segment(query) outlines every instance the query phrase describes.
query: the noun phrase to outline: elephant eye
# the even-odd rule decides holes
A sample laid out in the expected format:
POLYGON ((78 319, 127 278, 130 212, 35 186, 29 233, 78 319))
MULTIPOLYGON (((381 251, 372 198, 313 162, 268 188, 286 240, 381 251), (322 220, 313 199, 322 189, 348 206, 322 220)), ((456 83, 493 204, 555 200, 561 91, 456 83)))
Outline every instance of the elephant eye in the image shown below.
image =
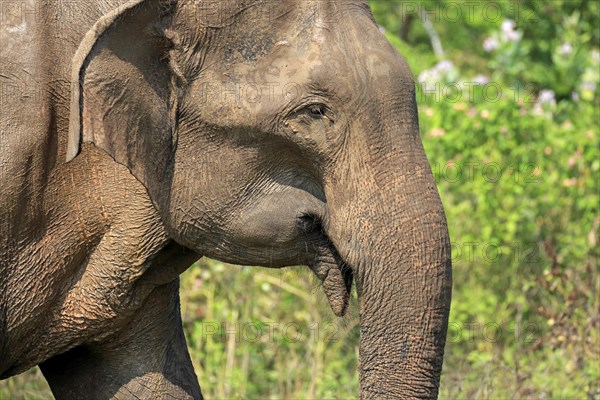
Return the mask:
POLYGON ((317 118, 321 118, 325 116, 325 113, 324 106, 320 105, 313 105, 309 107, 309 112, 312 117, 317 118))
MULTIPOLYGON (((316 103, 310 105, 304 106, 296 111, 306 117, 308 117, 317 120, 328 120, 329 125, 333 125, 334 121, 332 117, 332 113, 330 108, 323 104, 316 103)), ((305 123, 310 123, 307 119, 305 123)))

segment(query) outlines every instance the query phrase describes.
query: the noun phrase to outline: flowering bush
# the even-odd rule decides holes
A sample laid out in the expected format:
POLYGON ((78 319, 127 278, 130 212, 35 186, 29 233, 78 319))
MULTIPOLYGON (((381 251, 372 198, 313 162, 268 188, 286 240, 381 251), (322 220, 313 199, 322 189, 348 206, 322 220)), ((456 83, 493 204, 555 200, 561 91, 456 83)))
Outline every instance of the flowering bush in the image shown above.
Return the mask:
POLYGON ((494 19, 483 13, 489 3, 474 3, 472 14, 464 12, 466 3, 443 1, 439 3, 419 2, 414 14, 401 3, 373 2, 377 17, 405 23, 386 26, 388 36, 397 35, 398 49, 419 48, 425 55, 412 54, 406 58, 415 73, 423 139, 449 220, 454 262, 454 289, 441 398, 600 398, 600 377, 598 273, 598 182, 600 178, 598 97, 600 32, 593 27, 600 8, 599 3, 550 2, 498 3, 494 19), (432 57, 431 36, 418 22, 426 12, 442 43, 444 58, 432 57), (449 22, 450 11, 464 5, 461 18, 449 22))

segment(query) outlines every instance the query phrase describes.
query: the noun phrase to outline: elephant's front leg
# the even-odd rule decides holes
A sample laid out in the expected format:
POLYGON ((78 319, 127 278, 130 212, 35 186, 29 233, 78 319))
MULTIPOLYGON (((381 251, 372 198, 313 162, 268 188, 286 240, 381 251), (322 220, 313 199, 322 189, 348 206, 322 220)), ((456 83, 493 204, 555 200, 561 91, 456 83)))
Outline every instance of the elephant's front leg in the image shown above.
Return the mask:
POLYGON ((116 334, 97 344, 81 346, 53 358, 40 365, 56 399, 203 399, 187 348, 182 326, 179 305, 179 285, 177 280, 154 289, 132 319, 116 334))

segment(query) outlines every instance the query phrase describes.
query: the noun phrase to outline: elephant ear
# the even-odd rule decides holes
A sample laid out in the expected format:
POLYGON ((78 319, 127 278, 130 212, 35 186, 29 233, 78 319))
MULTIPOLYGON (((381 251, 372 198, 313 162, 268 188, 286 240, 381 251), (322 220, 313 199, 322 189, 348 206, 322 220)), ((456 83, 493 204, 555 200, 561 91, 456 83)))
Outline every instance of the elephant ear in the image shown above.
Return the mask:
POLYGON ((145 185, 154 202, 161 193, 161 188, 170 178, 173 156, 176 145, 175 126, 175 116, 177 105, 177 93, 176 82, 168 62, 169 42, 161 32, 171 10, 165 0, 131 0, 100 18, 86 34, 75 55, 72 64, 70 116, 67 163, 78 154, 82 143, 90 142, 106 151, 113 159, 129 168, 133 175, 145 185))

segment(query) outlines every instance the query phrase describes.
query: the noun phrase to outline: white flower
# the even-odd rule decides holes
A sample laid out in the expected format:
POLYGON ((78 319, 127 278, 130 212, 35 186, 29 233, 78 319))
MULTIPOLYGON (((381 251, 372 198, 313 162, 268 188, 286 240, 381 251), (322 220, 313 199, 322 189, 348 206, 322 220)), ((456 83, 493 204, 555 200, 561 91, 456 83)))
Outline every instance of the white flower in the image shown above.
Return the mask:
POLYGON ((483 44, 483 48, 486 52, 490 52, 498 48, 499 47, 499 43, 497 39, 493 37, 489 37, 484 40, 483 44))
POLYGON ((481 85, 485 85, 489 83, 489 77, 479 74, 481 75, 478 75, 473 78, 473 82, 478 84, 481 85))
POLYGON ((454 69, 454 66, 452 62, 447 60, 443 60, 438 63, 434 68, 436 70, 440 73, 444 75, 449 73, 450 72, 454 69))
POLYGON ((505 33, 514 31, 515 25, 515 21, 511 19, 507 19, 503 21, 501 25, 501 31, 505 33))
POLYGON ((594 64, 600 64, 600 52, 597 50, 595 49, 591 51, 591 57, 593 63, 594 61, 594 64))
POLYGON ((549 118, 551 118, 551 114, 549 110, 555 107, 556 105, 555 95, 554 91, 548 89, 544 89, 539 92, 536 102, 533 109, 533 114, 541 116, 544 115, 549 118))
POLYGON ((510 41, 515 42, 521 39, 522 33, 516 30, 515 29, 515 23, 512 19, 507 19, 502 22, 501 28, 502 40, 506 42, 510 41))
POLYGON ((552 114, 551 110, 556 106, 556 101, 553 90, 545 89, 538 92, 538 97, 536 101, 532 111, 534 115, 544 116, 547 118, 552 118, 552 114))
POLYGON ((447 79, 451 73, 455 70, 455 68, 452 62, 447 60, 439 61, 435 66, 430 69, 424 70, 418 75, 417 80, 423 87, 427 91, 431 91, 436 90, 438 84, 447 79))
POLYGON ((438 71, 434 68, 433 69, 429 69, 421 71, 418 76, 417 80, 420 84, 435 82, 439 81, 439 75, 438 71))
POLYGON ((507 32, 505 35, 506 40, 509 41, 515 42, 520 40, 521 38, 521 32, 515 31, 510 31, 512 32, 507 32))
POLYGON ((594 92, 596 89, 596 84, 595 82, 587 81, 583 81, 580 86, 580 89, 583 91, 587 90, 588 91, 594 92))
POLYGON ((552 90, 544 89, 539 92, 538 97, 536 103, 540 105, 542 105, 546 104, 551 105, 556 104, 555 95, 555 94, 552 90))
POLYGON ((565 41, 558 49, 558 54, 562 56, 568 56, 572 54, 573 50, 573 49, 570 43, 566 42, 565 41))
POLYGON ((425 91, 431 91, 436 90, 436 86, 439 82, 441 78, 438 71, 434 68, 426 70, 421 71, 417 78, 418 82, 422 85, 425 91))

